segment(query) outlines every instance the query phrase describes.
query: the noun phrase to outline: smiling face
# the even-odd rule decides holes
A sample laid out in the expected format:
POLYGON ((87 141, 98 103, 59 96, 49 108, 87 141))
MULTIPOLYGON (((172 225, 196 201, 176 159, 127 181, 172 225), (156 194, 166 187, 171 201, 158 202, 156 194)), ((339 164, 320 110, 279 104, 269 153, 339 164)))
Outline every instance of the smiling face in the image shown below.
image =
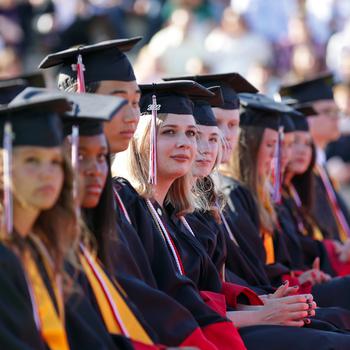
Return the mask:
POLYGON ((292 146, 292 152, 290 160, 288 164, 288 172, 296 175, 300 175, 306 172, 311 163, 312 157, 312 139, 310 133, 305 131, 295 131, 295 137, 294 142, 292 146))
POLYGON ((136 129, 140 115, 139 100, 140 102, 140 89, 135 81, 126 82, 122 81, 101 81, 96 93, 104 95, 118 96, 127 100, 129 105, 124 106, 112 119, 112 120, 104 124, 104 131, 108 140, 110 147, 112 153, 117 153, 126 150, 131 139, 136 129))
POLYGON ((79 168, 80 180, 82 181, 83 195, 81 205, 84 208, 93 208, 97 206, 104 188, 108 172, 108 165, 107 161, 108 151, 106 137, 102 134, 101 135, 91 136, 80 136, 79 141, 79 168))
POLYGON ((190 172, 197 150, 197 144, 196 140, 197 132, 195 121, 192 115, 180 115, 168 114, 165 120, 159 126, 157 135, 157 176, 158 180, 174 180, 185 175, 190 172))
POLYGON ((223 153, 221 161, 223 163, 228 163, 231 157, 232 153, 235 148, 237 144, 238 139, 239 121, 239 110, 227 110, 219 108, 212 108, 216 118, 218 126, 226 143, 226 147, 223 147, 223 153))
POLYGON ((56 202, 60 194, 62 187, 64 178, 62 149, 58 147, 50 148, 26 146, 16 146, 13 151, 13 172, 12 177, 14 192, 14 205, 28 206, 39 211, 52 208, 56 202))
POLYGON ((274 156, 276 144, 278 139, 278 132, 272 129, 267 128, 264 131, 263 137, 259 148, 258 155, 257 163, 258 169, 258 175, 262 177, 268 176, 271 170, 272 162, 274 156))
POLYGON ((219 137, 218 128, 215 126, 211 126, 197 125, 198 132, 197 141, 197 154, 192 169, 192 175, 196 177, 204 177, 210 175, 216 162, 218 156, 219 146, 219 137))

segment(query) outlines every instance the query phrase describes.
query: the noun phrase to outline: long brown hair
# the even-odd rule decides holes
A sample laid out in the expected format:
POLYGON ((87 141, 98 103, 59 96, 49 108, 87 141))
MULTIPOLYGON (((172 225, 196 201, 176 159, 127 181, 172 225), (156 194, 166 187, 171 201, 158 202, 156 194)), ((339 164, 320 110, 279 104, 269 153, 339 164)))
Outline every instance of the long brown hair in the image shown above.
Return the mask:
POLYGON ((270 197, 269 190, 267 186, 267 179, 259 176, 257 163, 260 146, 263 139, 265 128, 254 126, 244 126, 240 128, 238 143, 237 146, 232 155, 229 166, 232 170, 232 175, 251 191, 252 194, 256 201, 259 214, 260 223, 261 227, 271 233, 273 232, 277 222, 277 218, 270 197))
MULTIPOLYGON (((63 161, 62 166, 64 178, 61 191, 58 199, 52 208, 41 211, 33 226, 33 234, 39 238, 45 246, 48 251, 53 262, 56 272, 63 272, 63 261, 72 252, 78 243, 79 231, 72 193, 73 183, 73 175, 69 160, 65 156, 62 148, 63 161)), ((4 234, 4 243, 10 246, 20 256, 25 245, 20 242, 18 235, 14 234, 9 237, 4 234)))

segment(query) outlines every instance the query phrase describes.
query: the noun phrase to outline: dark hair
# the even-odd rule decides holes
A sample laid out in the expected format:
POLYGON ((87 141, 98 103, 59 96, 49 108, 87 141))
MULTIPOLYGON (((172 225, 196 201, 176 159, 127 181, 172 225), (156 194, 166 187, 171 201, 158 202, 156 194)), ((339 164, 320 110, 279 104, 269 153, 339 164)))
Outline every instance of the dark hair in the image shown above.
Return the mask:
POLYGON ((111 255, 111 246, 110 242, 117 239, 117 231, 116 224, 117 220, 113 191, 112 179, 109 154, 108 154, 107 158, 108 172, 106 182, 98 204, 95 208, 82 208, 82 214, 85 222, 89 230, 91 231, 97 245, 97 255, 109 273, 113 275, 114 270, 111 255))
POLYGON ((297 191, 302 203, 304 209, 306 213, 310 214, 313 205, 314 195, 314 188, 313 169, 315 164, 316 158, 316 151, 314 143, 312 143, 311 146, 312 151, 312 155, 310 163, 307 169, 303 174, 295 175, 291 181, 297 191))
MULTIPOLYGON (((57 84, 59 89, 68 92, 76 92, 77 90, 77 79, 66 75, 64 74, 59 74, 57 84)), ((85 83, 86 92, 91 93, 96 93, 100 85, 100 82, 91 82, 86 84, 85 83)))

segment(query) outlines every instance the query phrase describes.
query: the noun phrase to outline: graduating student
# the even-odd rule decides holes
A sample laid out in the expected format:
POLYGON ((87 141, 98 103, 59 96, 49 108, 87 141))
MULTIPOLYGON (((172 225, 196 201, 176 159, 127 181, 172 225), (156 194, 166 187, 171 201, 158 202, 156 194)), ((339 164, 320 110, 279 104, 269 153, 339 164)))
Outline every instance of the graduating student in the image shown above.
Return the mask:
POLYGON ((321 306, 340 306, 348 309, 349 305, 344 293, 347 288, 348 278, 332 279, 325 283, 319 283, 318 277, 321 272, 315 275, 312 270, 300 271, 292 271, 293 267, 286 262, 287 253, 283 246, 284 236, 270 197, 269 181, 271 162, 274 156, 275 144, 278 140, 279 116, 266 113, 266 107, 260 107, 260 101, 266 97, 248 95, 244 97, 242 93, 239 98, 248 100, 241 102, 247 104, 242 113, 240 139, 237 157, 240 161, 236 165, 236 176, 251 192, 256 203, 255 207, 246 208, 248 212, 253 213, 257 220, 257 226, 262 234, 257 235, 260 240, 260 250, 272 283, 287 279, 294 284, 298 284, 302 290, 312 290, 316 301, 321 306), (252 162, 250 168, 246 168, 247 160, 252 162), (337 301, 329 296, 337 293, 337 301), (252 100, 253 107, 248 106, 252 100), (254 177, 254 173, 260 176, 258 178, 254 177))
POLYGON ((65 159, 62 148, 63 141, 60 114, 72 108, 67 100, 56 96, 46 96, 31 102, 19 102, 1 110, 1 138, 3 142, 3 164, 4 180, 2 190, 4 202, 4 220, 2 224, 2 278, 1 344, 3 348, 30 349, 66 349, 91 348, 112 349, 116 348, 89 303, 82 297, 76 299, 76 309, 68 307, 68 299, 81 293, 71 278, 65 273, 63 262, 69 260, 78 239, 78 232, 76 228, 76 219, 71 192, 72 184, 72 177, 69 165, 65 159), (79 309, 82 314, 75 311, 79 309))
MULTIPOLYGON (((294 85, 284 86, 280 89, 280 94, 295 99, 300 103, 311 103, 317 115, 308 118, 311 134, 316 147, 316 163, 314 169, 314 187, 315 199, 312 211, 312 216, 319 227, 324 238, 338 241, 344 243, 348 238, 350 234, 349 223, 350 223, 348 210, 333 184, 326 170, 325 157, 325 148, 328 143, 339 137, 338 118, 338 109, 334 101, 332 88, 333 82, 333 77, 329 73, 294 85)), ((339 253, 348 247, 338 244, 339 253)))
MULTIPOLYGON (((123 199, 131 221, 136 228, 144 244, 149 255, 154 273, 160 288, 170 294, 190 310, 210 340, 214 334, 217 338, 221 333, 222 340, 229 335, 232 343, 239 347, 244 346, 231 323, 211 310, 203 301, 196 286, 185 276, 180 258, 172 240, 168 233, 169 227, 162 221, 161 217, 165 219, 167 214, 164 210, 167 201, 174 195, 179 206, 176 210, 184 213, 191 208, 192 204, 189 179, 187 173, 190 168, 195 153, 196 141, 196 129, 193 117, 193 107, 188 95, 211 96, 208 90, 191 81, 160 83, 141 86, 142 95, 141 102, 141 110, 148 114, 143 116, 127 153, 127 157, 133 164, 127 169, 135 171, 128 174, 128 178, 135 187, 135 191, 124 181, 120 194, 123 199), (164 178, 168 178, 168 183, 164 185, 163 190, 157 198, 159 184, 164 178), (151 109, 159 109, 156 117, 156 110, 150 115, 151 109), (152 151, 151 156, 149 152, 150 143, 152 151), (164 155, 160 159, 160 149, 164 155), (166 168, 160 168, 163 162, 166 168), (167 195, 170 186, 172 189, 167 195), (166 150, 166 156, 162 151, 166 150)), ((225 346, 216 338, 220 347, 225 346)))
MULTIPOLYGON (((287 209, 291 214, 294 220, 295 225, 299 234, 299 238, 304 254, 305 262, 310 265, 318 256, 320 259, 320 266, 322 270, 332 275, 345 275, 349 273, 349 263, 341 259, 334 248, 338 246, 336 241, 331 241, 327 244, 317 223, 312 216, 312 206, 314 201, 313 182, 314 179, 313 170, 315 162, 315 150, 307 121, 305 117, 293 119, 295 127, 295 140, 291 157, 286 169, 286 173, 284 177, 284 191, 283 200, 287 209)), ((305 104, 299 109, 305 114, 315 115, 316 113, 310 104, 305 104)))
MULTIPOLYGON (((177 346, 182 341, 181 346, 195 345, 205 349, 211 349, 215 347, 204 338, 190 314, 170 298, 135 279, 118 274, 117 270, 119 257, 114 256, 118 235, 114 214, 113 197, 110 189, 112 185, 110 172, 108 146, 106 138, 103 132, 103 122, 115 116, 127 101, 116 97, 86 94, 59 93, 58 95, 66 97, 76 108, 65 116, 64 129, 67 137, 68 155, 76 146, 76 155, 71 157, 80 160, 75 166, 80 173, 80 190, 82 194, 82 215, 90 232, 86 233, 85 226, 81 227, 85 233, 81 238, 79 259, 83 272, 71 271, 73 267, 68 267, 73 276, 79 275, 79 280, 85 293, 90 299, 104 323, 106 328, 118 345, 122 344, 122 338, 129 339, 134 347, 138 349, 146 349, 159 348, 154 342, 160 342, 156 334, 161 334, 160 339, 165 339, 168 346, 177 346), (169 319, 165 314, 153 309, 153 319, 152 326, 156 326, 156 332, 144 321, 144 317, 131 301, 126 292, 120 288, 120 280, 133 290, 134 295, 138 293, 138 298, 142 297, 143 301, 155 306, 155 300, 169 311, 174 313, 174 319, 169 319), (73 129, 79 127, 79 139, 75 140, 73 129), (106 219, 105 212, 111 212, 111 217, 106 219), (104 266, 96 260, 96 256, 103 262, 104 266), (193 333, 188 335, 189 331, 193 333)), ((48 92, 43 89, 31 89, 24 91, 17 99, 24 99, 31 100, 48 92)), ((70 305, 75 308, 73 300, 70 305)))
MULTIPOLYGON (((116 153, 125 150, 135 130, 139 117, 139 104, 140 92, 136 82, 132 67, 124 52, 129 51, 141 38, 134 38, 126 40, 114 40, 68 50, 50 55, 43 60, 40 67, 44 68, 59 65, 59 88, 71 91, 81 90, 80 86, 84 85, 87 91, 108 95, 117 95, 127 99, 129 104, 122 118, 113 118, 108 122, 104 123, 104 131, 107 137, 110 151, 116 153), (84 67, 80 66, 79 73, 84 68, 84 74, 77 75, 76 66, 71 67, 78 59, 80 54, 84 67)), ((118 237, 114 244, 113 256, 108 258, 114 261, 116 272, 125 274, 123 279, 119 274, 120 282, 130 297, 140 310, 147 321, 157 332, 161 343, 169 345, 189 345, 210 347, 214 345, 205 340, 198 326, 190 313, 174 300, 158 290, 158 284, 155 278, 146 253, 139 237, 128 220, 128 215, 121 197, 114 191, 118 237), (179 317, 169 319, 158 306, 164 303, 164 309, 171 310, 179 317), (145 288, 140 299, 139 288, 145 288), (167 326, 170 321, 173 326, 167 326)), ((109 196, 113 194, 111 185, 106 192, 110 191, 109 196)), ((114 188, 120 188, 119 184, 115 183, 114 188)), ((152 240, 147 239, 147 244, 152 244, 152 240)), ((108 246, 108 242, 103 242, 103 246, 108 246)), ((111 213, 110 219, 115 215, 111 213)))
MULTIPOLYGON (((228 281, 244 285, 244 281, 248 282, 247 286, 265 286, 261 289, 253 287, 260 294, 274 292, 274 288, 272 288, 263 264, 256 257, 253 250, 250 255, 245 253, 252 251, 252 246, 249 242, 249 232, 255 232, 255 226, 251 224, 251 220, 247 220, 244 213, 237 215, 238 210, 234 209, 241 205, 238 200, 235 204, 235 196, 231 198, 229 195, 232 188, 240 187, 236 180, 233 179, 232 172, 228 163, 231 159, 233 150, 235 149, 238 137, 239 115, 239 100, 237 92, 247 92, 256 93, 257 89, 241 76, 235 73, 220 74, 203 75, 188 77, 208 87, 216 85, 221 87, 223 98, 223 105, 212 107, 216 121, 224 142, 223 152, 221 156, 221 162, 220 173, 214 175, 215 182, 224 190, 228 196, 226 199, 227 205, 225 206, 224 213, 230 213, 224 217, 226 223, 224 231, 226 237, 227 253, 225 271, 228 281), (237 281, 237 276, 243 277, 237 281)), ((167 78, 170 79, 181 79, 179 78, 167 78)), ((251 235, 255 240, 255 235, 251 235)))
MULTIPOLYGON (((179 193, 187 194, 191 192, 182 190, 188 180, 184 175, 174 181, 179 181, 176 187, 176 192, 172 191, 172 178, 181 174, 185 169, 190 170, 188 162, 193 156, 192 152, 193 124, 186 120, 189 114, 179 114, 179 107, 178 94, 173 97, 170 92, 175 90, 162 90, 163 94, 159 93, 156 87, 147 86, 151 93, 142 95, 141 106, 149 106, 154 92, 157 97, 157 105, 161 104, 160 111, 176 111, 177 115, 169 112, 163 121, 158 119, 157 164, 157 182, 153 188, 155 198, 147 197, 144 200, 159 230, 159 234, 163 236, 177 266, 180 274, 187 275, 195 280, 200 288, 209 288, 211 283, 212 292, 216 289, 214 283, 219 284, 218 279, 214 280, 215 272, 208 272, 215 270, 215 266, 210 267, 210 261, 199 241, 188 232, 184 231, 186 224, 184 224, 183 230, 178 229, 179 219, 174 212, 175 207, 181 203, 177 197, 179 193), (202 267, 206 265, 207 269, 199 267, 201 259, 198 263, 198 256, 202 257, 202 267), (178 103, 170 105, 170 95, 172 99, 176 98, 178 103), (162 207, 158 203, 165 197, 162 207), (205 281, 205 277, 210 278, 210 283, 205 281), (170 185, 168 195, 165 189, 170 185), (168 101, 167 107, 161 107, 168 101), (203 277, 197 273, 200 269, 203 277), (169 193, 173 195, 168 197, 169 193)), ((137 130, 135 139, 132 143, 128 154, 128 158, 132 164, 131 179, 134 184, 147 187, 147 171, 141 168, 141 164, 148 164, 146 143, 150 142, 146 130, 152 134, 148 127, 151 122, 146 119, 142 128, 137 130), (138 181, 138 173, 140 177, 138 181)), ((262 333, 255 333, 255 329, 246 329, 246 336, 249 340, 250 348, 261 348, 262 341, 265 337, 262 333)), ((301 330, 304 344, 308 342, 308 335, 316 341, 314 337, 318 331, 313 330, 309 333, 305 330, 301 330)), ((298 345, 298 337, 294 337, 294 344, 290 343, 292 347, 298 345)), ((168 89, 171 84, 161 84, 168 89)), ((184 108, 185 100, 180 105, 184 108)), ((287 335, 292 331, 287 328, 287 335)), ((276 345, 276 337, 272 341, 276 345)), ((271 337, 265 334, 267 340, 271 337)), ((347 336, 344 336, 345 345, 347 336)), ((332 337, 330 332, 326 335, 332 337)), ((263 329, 268 333, 268 328, 263 329)), ((188 113, 191 111, 182 109, 188 113)), ((218 305, 221 301, 217 299, 218 305)), ((179 85, 185 82, 178 82, 179 85)), ((300 329, 293 329, 294 332, 300 329)))

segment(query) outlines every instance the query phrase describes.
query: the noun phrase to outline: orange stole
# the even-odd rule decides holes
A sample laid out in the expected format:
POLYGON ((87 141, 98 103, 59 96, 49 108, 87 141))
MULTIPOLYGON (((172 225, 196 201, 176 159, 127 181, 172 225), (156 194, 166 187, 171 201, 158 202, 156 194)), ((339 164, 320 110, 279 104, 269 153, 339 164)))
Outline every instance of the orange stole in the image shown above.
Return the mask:
MULTIPOLYGON (((37 310, 40 323, 40 332, 45 342, 51 350, 68 350, 70 349, 65 327, 63 298, 57 287, 57 284, 53 282, 51 278, 54 272, 50 271, 47 271, 52 285, 60 311, 60 316, 57 312, 47 289, 34 260, 30 252, 25 252, 24 257, 23 265, 27 278, 28 284, 34 304, 32 309, 37 310)), ((45 264, 46 269, 49 264, 45 264)))
POLYGON ((271 233, 264 229, 261 229, 261 232, 264 246, 266 254, 266 264, 271 264, 275 263, 275 257, 274 246, 273 237, 271 233))
POLYGON ((107 329, 112 334, 121 334, 131 339, 147 345, 152 345, 153 343, 151 339, 144 329, 143 327, 127 304, 123 297, 101 267, 94 257, 83 247, 82 252, 79 256, 80 261, 94 294, 100 311, 107 329))

